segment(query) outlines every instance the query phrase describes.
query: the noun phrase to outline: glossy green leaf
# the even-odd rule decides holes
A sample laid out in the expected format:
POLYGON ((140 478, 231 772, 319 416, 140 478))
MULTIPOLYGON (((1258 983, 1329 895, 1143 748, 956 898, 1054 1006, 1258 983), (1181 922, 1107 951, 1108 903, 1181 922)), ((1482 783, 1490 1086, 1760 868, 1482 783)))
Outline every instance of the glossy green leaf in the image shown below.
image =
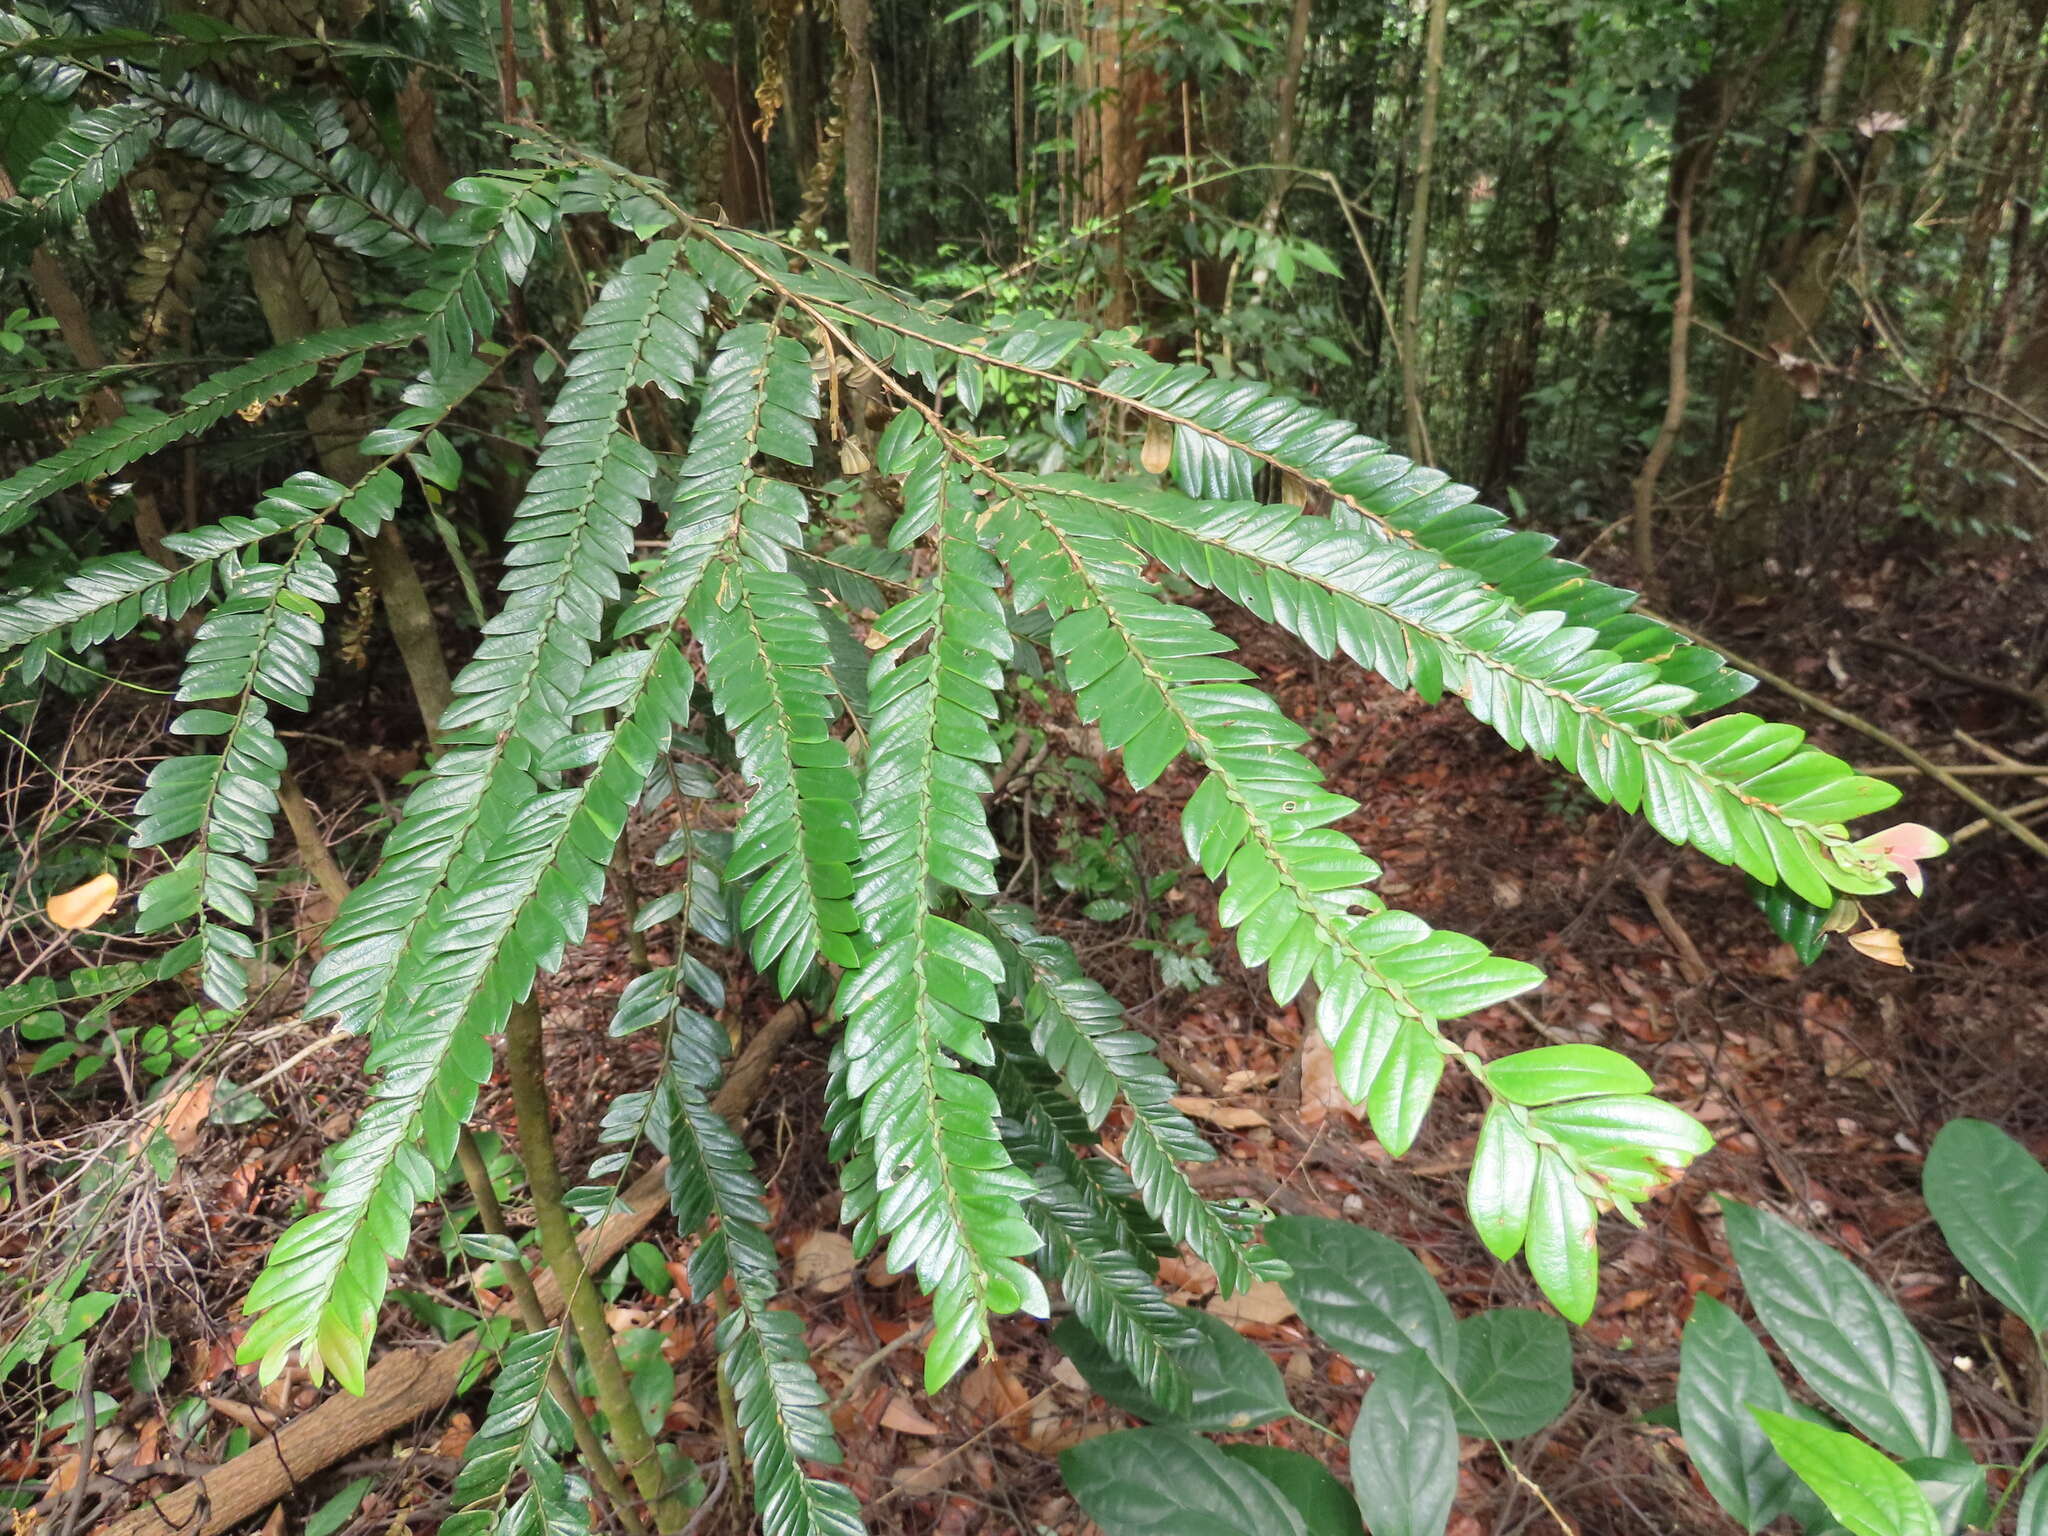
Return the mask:
POLYGON ((1796 1481, 1750 1410, 1755 1407, 1790 1414, 1793 1403, 1762 1345, 1731 1309, 1703 1293, 1694 1299, 1692 1316, 1682 1334, 1677 1408, 1687 1450, 1707 1489, 1735 1521, 1754 1534, 1787 1510, 1796 1481))
POLYGON ((1476 1233, 1495 1256, 1505 1262, 1521 1250, 1525 1239, 1540 1161, 1537 1148, 1513 1112, 1500 1104, 1488 1109, 1477 1140, 1467 1188, 1467 1208, 1476 1233))
POLYGON ((1923 1174, 1923 1190, 1931 1213, 1956 1257, 1989 1292, 2037 1332, 2048 1331, 2048 1172, 2018 1142, 1987 1122, 1959 1117, 1943 1126, 1930 1148, 1923 1174))
POLYGON ((1598 1266, 1597 1211, 1579 1187, 1564 1159, 1546 1149, 1540 1159, 1531 1200, 1525 1250, 1527 1265, 1545 1294, 1565 1317, 1580 1324, 1590 1318, 1596 1298, 1598 1266))
POLYGON ((1569 1329, 1558 1318, 1526 1309, 1492 1309, 1458 1321, 1453 1403, 1460 1433, 1506 1440, 1534 1434, 1553 1423, 1569 1404, 1574 1389, 1569 1329))
POLYGON ((1496 1092, 1513 1103, 1530 1106, 1550 1104, 1562 1100, 1601 1094, 1647 1094, 1654 1086, 1646 1073, 1629 1059, 1603 1047, 1583 1044, 1545 1046, 1499 1058, 1487 1064, 1486 1079, 1496 1092))
POLYGON ((1935 1513, 1937 1525, 1944 1536, 1958 1536, 1966 1530, 1989 1528, 1992 1509, 1985 1469, 1967 1458, 1911 1458, 1900 1466, 1911 1477, 1935 1513))
POLYGON ((1801 1377, 1854 1427, 1897 1456, 1949 1456, 1955 1445, 1947 1392, 1937 1364, 1899 1309, 1854 1264, 1780 1218, 1730 1200, 1722 1201, 1728 1236, 1752 1307, 1801 1377))
POLYGON ((1441 1536, 1448 1524, 1458 1483, 1458 1436, 1449 1391, 1437 1369, 1419 1349, 1394 1357, 1375 1375, 1364 1396, 1350 1439, 1350 1464, 1355 1496, 1372 1536, 1441 1536))
POLYGON ((1310 1456, 1281 1447, 1246 1443, 1234 1443, 1218 1446, 1224 1455, 1256 1471, 1278 1489, 1301 1517, 1307 1536, 1360 1536, 1362 1520, 1355 1498, 1322 1462, 1310 1456))
POLYGON ((1940 1527, 1931 1506, 1911 1477, 1894 1462, 1856 1437, 1769 1410, 1752 1410, 1774 1449, 1852 1536, 1940 1536, 1940 1527))
POLYGON ((2048 1536, 2048 1476, 2041 1475, 2038 1469, 2029 1479, 2019 1505, 2017 1515, 2016 1536, 2048 1536))
POLYGON ((1115 1405, 1150 1422, 1213 1432, 1239 1431, 1286 1417, 1291 1411, 1280 1372, 1265 1352, 1221 1319, 1202 1312, 1189 1314, 1202 1337, 1179 1353, 1180 1364, 1194 1390, 1186 1412, 1173 1413, 1146 1394, 1136 1381, 1076 1319, 1065 1320, 1053 1330, 1053 1342, 1073 1361, 1093 1390, 1115 1405))
POLYGON ((1304 1322, 1351 1361, 1372 1372, 1412 1349, 1421 1349, 1445 1374, 1455 1374, 1459 1361, 1459 1334, 1442 1291, 1418 1259, 1400 1243, 1368 1228, 1341 1221, 1305 1216, 1283 1216, 1265 1227, 1267 1240, 1293 1272, 1283 1285, 1304 1322))
POLYGON ((1309 1536, 1301 1516, 1274 1485, 1249 1466, 1227 1456, 1199 1436, 1177 1429, 1149 1428, 1090 1438, 1060 1455, 1061 1475, 1084 1511, 1109 1536, 1298 1536, 1309 1536))

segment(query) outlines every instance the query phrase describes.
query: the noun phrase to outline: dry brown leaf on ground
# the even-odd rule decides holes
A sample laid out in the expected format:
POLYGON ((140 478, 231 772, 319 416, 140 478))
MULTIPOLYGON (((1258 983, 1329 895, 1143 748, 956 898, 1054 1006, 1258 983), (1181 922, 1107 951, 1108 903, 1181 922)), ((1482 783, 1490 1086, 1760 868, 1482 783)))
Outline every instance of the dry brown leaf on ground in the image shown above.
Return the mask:
POLYGON ((1312 1128, 1320 1124, 1333 1112, 1353 1121, 1357 1120, 1357 1109, 1344 1095, 1336 1082, 1333 1054, 1319 1030, 1311 1029, 1304 1033, 1302 1045, 1299 1118, 1304 1126, 1312 1128))
POLYGON ((131 1136, 131 1148, 139 1153, 157 1133, 161 1133, 180 1157, 186 1156, 197 1142, 212 1106, 215 1080, 208 1076, 152 1106, 149 1119, 131 1136))
POLYGON ((941 1426, 919 1412, 899 1395, 891 1394, 879 1420, 880 1426, 902 1433, 931 1437, 946 1433, 941 1426))
POLYGON ((1227 1297, 1217 1297, 1209 1302, 1206 1311, 1240 1328, 1247 1324, 1270 1327, 1284 1322, 1295 1315, 1295 1308, 1279 1284, 1271 1280, 1258 1280, 1246 1291, 1227 1297))
POLYGON ((962 1379, 958 1390, 962 1401, 985 1422, 995 1421, 1024 1408, 1030 1402, 1030 1395, 1001 1360, 997 1359, 979 1365, 962 1379))
POLYGON ((1184 1113, 1229 1130, 1240 1130, 1266 1126, 1270 1123, 1264 1114, 1247 1106, 1224 1105, 1209 1096, 1183 1095, 1172 1099, 1173 1105, 1184 1113))
POLYGON ((851 1286, 856 1267, 851 1241, 844 1235, 835 1231, 820 1230, 801 1240, 796 1247, 794 1262, 794 1284, 800 1288, 808 1286, 824 1294, 837 1294, 851 1286))

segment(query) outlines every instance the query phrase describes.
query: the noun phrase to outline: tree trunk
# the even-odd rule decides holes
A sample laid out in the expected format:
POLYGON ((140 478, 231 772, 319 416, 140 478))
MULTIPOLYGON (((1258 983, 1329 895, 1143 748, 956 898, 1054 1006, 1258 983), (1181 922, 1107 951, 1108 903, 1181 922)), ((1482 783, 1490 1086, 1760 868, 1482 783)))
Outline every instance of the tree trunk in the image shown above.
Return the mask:
MULTIPOLYGON (((1869 195, 1876 188, 1896 145, 1897 133, 1880 130, 1868 136, 1862 163, 1816 208, 1810 208, 1816 185, 1817 148, 1794 169, 1793 214, 1833 214, 1818 231, 1795 225, 1781 244, 1771 281, 1772 297, 1759 341, 1745 408, 1730 445, 1717 498, 1714 558, 1724 581, 1736 592, 1759 592, 1783 537, 1782 514, 1793 493, 1784 459, 1797 440, 1801 400, 1795 373, 1784 362, 1811 353, 1840 275, 1844 253, 1853 247, 1869 195)), ((1920 72, 1922 44, 1909 40, 1872 66, 1860 113, 1904 113, 1920 72)), ((1857 0, 1844 0, 1830 37, 1822 74, 1822 100, 1832 110, 1847 61, 1846 41, 1862 18, 1857 0)), ((1897 28, 1915 39, 1924 29, 1930 0, 1897 0, 1865 38, 1875 48, 1897 28)))
POLYGON ((1433 458, 1425 425, 1420 386, 1420 315, 1438 106, 1441 85, 1447 0, 1429 0, 1423 71, 1417 154, 1409 218, 1403 286, 1401 367, 1407 448, 1411 456, 1426 463, 1433 458))
POLYGON ((878 250, 879 168, 876 140, 875 80, 869 42, 872 14, 871 0, 839 0, 838 11, 850 68, 850 78, 845 107, 845 129, 843 153, 849 263, 862 271, 877 272, 878 250))

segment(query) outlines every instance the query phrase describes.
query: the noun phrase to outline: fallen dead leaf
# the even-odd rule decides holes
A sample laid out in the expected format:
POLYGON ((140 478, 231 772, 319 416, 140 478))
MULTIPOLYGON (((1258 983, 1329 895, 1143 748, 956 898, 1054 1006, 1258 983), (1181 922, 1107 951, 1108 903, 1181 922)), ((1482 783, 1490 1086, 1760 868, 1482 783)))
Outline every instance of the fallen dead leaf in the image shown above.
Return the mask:
MULTIPOLYGON (((961 1379, 959 1391, 962 1401, 984 1421, 993 1421, 1022 1410, 1030 1402, 1030 1395, 999 1359, 981 1364, 961 1379)), ((1075 1371, 1075 1382, 1080 1385, 1080 1378, 1075 1371)))
POLYGON ((436 1443, 435 1454, 456 1459, 462 1456, 474 1432, 474 1424, 469 1415, 458 1411, 451 1415, 448 1425, 436 1443))
POLYGON ((851 1286, 856 1268, 852 1245, 846 1236, 838 1232, 821 1230, 804 1239, 797 1245, 794 1258, 794 1282, 797 1287, 811 1287, 823 1294, 837 1294, 851 1286))
POLYGON ((1217 1289, 1215 1270, 1205 1262, 1198 1259, 1191 1260, 1168 1256, 1160 1260, 1158 1274, 1159 1281, 1180 1300, 1189 1300, 1214 1294, 1217 1289))
POLYGON ((886 1261, 886 1250, 881 1250, 876 1253, 867 1266, 865 1277, 868 1286, 878 1289, 885 1289, 901 1281, 904 1277, 903 1273, 890 1270, 886 1261))
POLYGON ((199 1138, 212 1104, 214 1080, 209 1077, 200 1079, 189 1087, 160 1101, 154 1108, 149 1121, 137 1129, 130 1138, 131 1148, 139 1152, 155 1133, 161 1132, 181 1158, 189 1153, 199 1138))
POLYGON ((943 1428, 919 1412, 900 1396, 891 1393, 879 1419, 881 1426, 902 1433, 931 1437, 944 1434, 943 1428))
POLYGON ((119 896, 119 882, 113 874, 103 873, 72 889, 51 896, 46 903, 46 915, 55 926, 67 929, 87 929, 106 914, 115 904, 119 896))
POLYGON ((1909 969, 1913 968, 1906 956, 1897 932, 1887 928, 1878 928, 1848 935, 1848 943, 1866 957, 1885 965, 1909 969))
POLYGON ((1333 1054, 1318 1028, 1305 1031, 1302 1043, 1299 1117, 1303 1125, 1311 1128, 1320 1124, 1333 1112, 1355 1120, 1356 1109, 1343 1094, 1336 1081, 1333 1054))
POLYGON ((951 1476, 946 1452, 934 1450, 914 1463, 894 1469, 890 1480, 904 1492, 920 1496, 933 1494, 942 1491, 950 1485, 951 1476))
POLYGON ((1270 1123, 1264 1114, 1247 1106, 1224 1105, 1207 1096, 1182 1095, 1172 1099, 1173 1105, 1184 1113, 1230 1130, 1240 1130, 1266 1126, 1270 1123))
POLYGON ((1285 1321, 1295 1315, 1295 1308, 1277 1282, 1270 1280, 1257 1280, 1246 1291, 1227 1297, 1218 1296, 1210 1301, 1205 1310, 1239 1328, 1247 1324, 1273 1326, 1285 1321))

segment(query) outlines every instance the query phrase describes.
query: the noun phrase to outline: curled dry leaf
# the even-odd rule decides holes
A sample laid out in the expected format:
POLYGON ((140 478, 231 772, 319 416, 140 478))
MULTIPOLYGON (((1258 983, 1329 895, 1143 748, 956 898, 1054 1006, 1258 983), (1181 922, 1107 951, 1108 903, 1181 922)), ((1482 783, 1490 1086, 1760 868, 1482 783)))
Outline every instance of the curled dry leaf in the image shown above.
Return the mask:
POLYGON ((1895 931, 1885 927, 1849 935, 1848 941, 1859 953, 1882 964, 1909 969, 1913 969, 1903 950, 1899 936, 1895 931))
POLYGON ((1182 1095, 1172 1099, 1173 1105, 1184 1113, 1229 1130, 1241 1130, 1270 1125, 1267 1117, 1257 1110, 1244 1106, 1225 1105, 1208 1096, 1182 1095))
POLYGON ((794 1284, 799 1287, 811 1287, 824 1294, 835 1294, 845 1290, 851 1285, 856 1268, 852 1245, 846 1236, 837 1232, 821 1230, 813 1233, 798 1244, 794 1256, 794 1284))
POLYGON ((113 908, 119 896, 119 882, 113 874, 103 873, 70 890, 51 896, 46 903, 46 915, 55 926, 67 929, 88 929, 113 908))
POLYGON ((884 1427, 902 1433, 930 1437, 944 1434, 943 1428, 919 1412, 899 1395, 891 1394, 878 1422, 884 1427))
POLYGON ((1295 1307, 1279 1284, 1270 1280, 1258 1280, 1246 1291, 1227 1297, 1218 1296, 1208 1303, 1206 1311, 1240 1329, 1248 1324, 1271 1327, 1286 1321, 1295 1315, 1295 1307))
POLYGON ((1159 418, 1151 416, 1148 420, 1141 452, 1141 464, 1147 473, 1157 475, 1166 473, 1171 466, 1173 443, 1172 428, 1159 418))

